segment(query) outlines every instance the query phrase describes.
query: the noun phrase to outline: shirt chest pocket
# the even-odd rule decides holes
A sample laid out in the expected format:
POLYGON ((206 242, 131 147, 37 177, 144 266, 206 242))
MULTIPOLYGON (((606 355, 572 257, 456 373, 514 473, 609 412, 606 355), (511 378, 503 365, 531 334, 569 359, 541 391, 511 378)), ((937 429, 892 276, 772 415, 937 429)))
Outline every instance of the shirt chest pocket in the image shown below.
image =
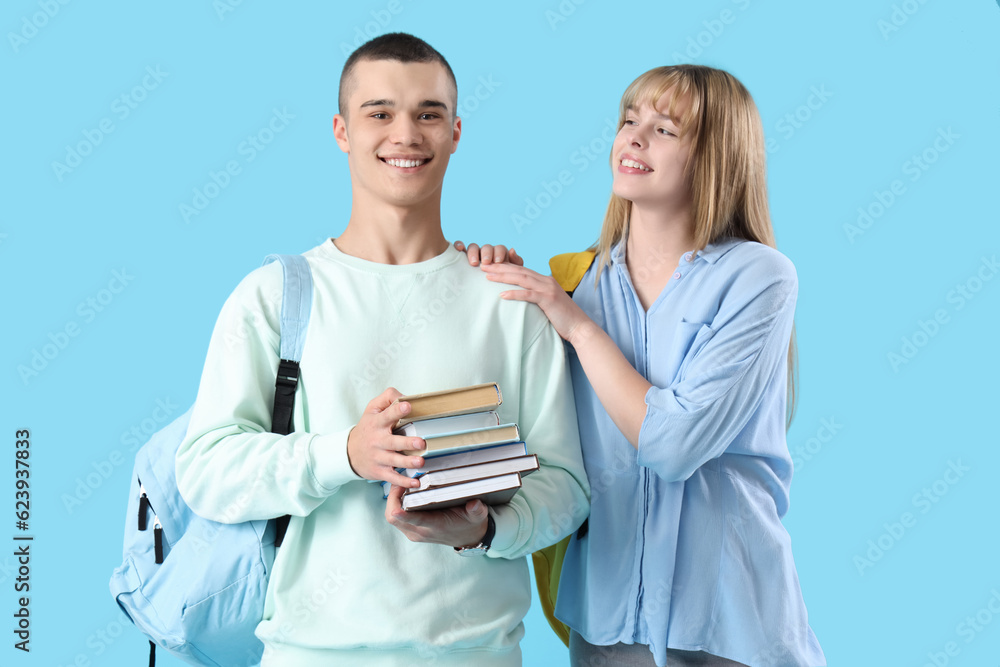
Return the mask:
POLYGON ((708 324, 700 322, 692 322, 682 319, 676 325, 672 337, 666 345, 666 349, 660 350, 652 349, 652 354, 656 356, 662 355, 659 360, 663 363, 655 363, 651 366, 656 377, 650 381, 657 386, 668 386, 677 382, 684 377, 693 360, 697 356, 716 333, 708 324))

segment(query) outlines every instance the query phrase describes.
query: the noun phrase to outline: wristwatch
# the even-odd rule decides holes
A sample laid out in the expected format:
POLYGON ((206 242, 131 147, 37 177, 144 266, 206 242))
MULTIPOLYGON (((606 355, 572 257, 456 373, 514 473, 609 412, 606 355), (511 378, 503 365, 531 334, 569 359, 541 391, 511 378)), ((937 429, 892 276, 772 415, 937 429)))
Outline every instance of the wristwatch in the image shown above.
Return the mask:
POLYGON ((487 521, 487 529, 485 534, 479 544, 469 547, 453 547, 456 553, 461 556, 468 557, 485 555, 489 549, 495 534, 496 528, 494 520, 491 514, 488 514, 487 521))

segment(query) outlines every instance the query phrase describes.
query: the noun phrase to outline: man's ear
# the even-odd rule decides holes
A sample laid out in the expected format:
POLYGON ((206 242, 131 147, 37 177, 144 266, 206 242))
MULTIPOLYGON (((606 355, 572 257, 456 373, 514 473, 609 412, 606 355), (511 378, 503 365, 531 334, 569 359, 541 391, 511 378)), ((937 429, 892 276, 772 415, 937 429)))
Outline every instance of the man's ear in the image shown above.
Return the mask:
POLYGON ((454 121, 453 128, 453 145, 451 151, 452 155, 456 152, 462 131, 462 122, 460 117, 456 116, 454 121))
POLYGON ((346 120, 344 116, 338 113, 333 118, 333 132, 338 145, 342 152, 350 154, 349 140, 347 132, 346 120))

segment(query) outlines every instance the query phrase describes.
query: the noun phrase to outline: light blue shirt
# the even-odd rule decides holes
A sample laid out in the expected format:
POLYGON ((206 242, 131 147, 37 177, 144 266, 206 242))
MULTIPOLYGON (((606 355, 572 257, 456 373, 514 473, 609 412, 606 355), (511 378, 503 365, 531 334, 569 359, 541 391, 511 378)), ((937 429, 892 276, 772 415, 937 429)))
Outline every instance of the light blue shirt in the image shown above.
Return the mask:
POLYGON ((778 251, 754 242, 726 238, 700 252, 693 261, 686 255, 649 311, 644 311, 630 280, 622 242, 616 246, 595 290, 596 261, 574 292, 574 301, 610 335, 629 361, 650 383, 637 451, 618 430, 599 401, 570 346, 570 358, 584 458, 592 489, 591 512, 585 536, 574 535, 562 569, 556 615, 592 644, 637 643, 649 645, 658 666, 666 664, 666 648, 703 651, 755 667, 825 666, 825 657, 810 627, 792 557, 790 538, 779 519, 787 512, 792 466, 785 438, 787 355, 797 292, 797 277, 792 263, 778 251))

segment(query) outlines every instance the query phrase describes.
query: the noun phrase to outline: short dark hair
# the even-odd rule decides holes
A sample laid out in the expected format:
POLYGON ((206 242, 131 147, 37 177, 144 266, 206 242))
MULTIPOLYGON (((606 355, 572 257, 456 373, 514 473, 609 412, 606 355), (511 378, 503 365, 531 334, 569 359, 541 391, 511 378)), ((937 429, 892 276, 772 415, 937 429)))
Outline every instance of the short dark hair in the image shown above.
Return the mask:
MULTIPOLYGON (((379 36, 358 47, 348 58, 344 65, 340 79, 338 105, 340 114, 345 115, 347 101, 353 82, 353 70, 358 62, 364 60, 391 60, 406 63, 422 63, 437 62, 444 67, 456 91, 455 98, 457 103, 457 83, 453 70, 443 56, 425 41, 408 33, 395 32, 379 36)), ((457 113, 456 109, 452 109, 453 116, 457 113)))

